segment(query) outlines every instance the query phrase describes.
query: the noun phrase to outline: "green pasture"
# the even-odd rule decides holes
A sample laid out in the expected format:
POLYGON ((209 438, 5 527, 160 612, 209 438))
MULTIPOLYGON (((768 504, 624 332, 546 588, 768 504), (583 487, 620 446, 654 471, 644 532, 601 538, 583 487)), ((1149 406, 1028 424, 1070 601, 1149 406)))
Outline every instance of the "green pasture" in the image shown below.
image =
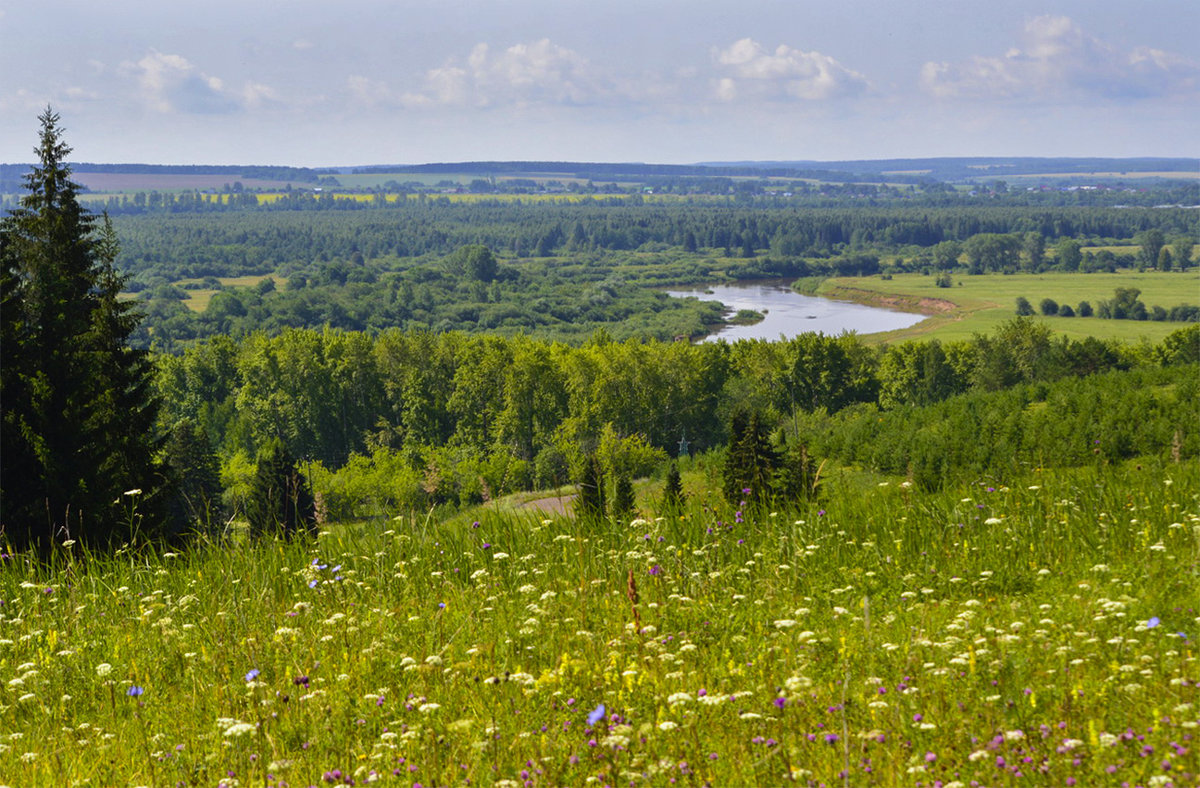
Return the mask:
MULTIPOLYGON (((822 283, 817 293, 823 297, 898 307, 930 314, 929 318, 912 328, 870 336, 871 341, 892 342, 918 338, 949 340, 969 339, 974 333, 989 333, 1002 323, 1015 316, 1015 299, 1024 296, 1037 311, 1040 301, 1047 297, 1076 309, 1079 303, 1086 300, 1095 308, 1101 300, 1111 299, 1115 288, 1138 288, 1147 307, 1200 303, 1200 269, 1183 272, 1122 271, 1114 274, 1100 273, 987 274, 977 275, 955 274, 952 288, 938 288, 934 277, 921 274, 897 274, 890 281, 877 277, 831 278, 822 283)), ((1044 317, 1039 314, 1036 319, 1044 322, 1054 331, 1074 338, 1093 337, 1134 342, 1144 340, 1156 342, 1181 327, 1181 323, 1070 317, 1044 317)))

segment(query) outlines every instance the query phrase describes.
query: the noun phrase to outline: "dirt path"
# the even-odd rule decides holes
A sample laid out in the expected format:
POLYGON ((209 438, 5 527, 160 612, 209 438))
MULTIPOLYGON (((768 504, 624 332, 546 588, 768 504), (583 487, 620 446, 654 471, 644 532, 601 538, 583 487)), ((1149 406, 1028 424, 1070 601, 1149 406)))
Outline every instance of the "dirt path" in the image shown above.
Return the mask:
POLYGON ((548 514, 569 514, 572 503, 576 497, 575 493, 560 496, 550 497, 526 501, 517 508, 520 510, 536 510, 544 512, 548 514))

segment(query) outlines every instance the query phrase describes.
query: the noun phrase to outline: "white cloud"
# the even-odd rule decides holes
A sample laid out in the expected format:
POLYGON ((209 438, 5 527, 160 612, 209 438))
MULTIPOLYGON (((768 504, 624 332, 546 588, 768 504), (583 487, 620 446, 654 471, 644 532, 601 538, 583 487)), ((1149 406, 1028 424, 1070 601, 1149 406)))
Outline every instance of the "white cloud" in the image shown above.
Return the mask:
POLYGON ((1039 16, 1025 24, 1023 47, 1010 48, 1003 56, 977 56, 958 64, 928 62, 921 68, 920 83, 923 88, 934 95, 943 97, 976 96, 983 98, 1031 96, 1060 97, 1141 98, 1191 93, 1197 89, 1200 68, 1195 61, 1160 50, 1142 47, 1126 52, 1086 33, 1069 18, 1061 16, 1039 16))
POLYGON ((273 89, 261 83, 246 82, 241 89, 229 88, 220 78, 203 73, 183 56, 153 51, 135 63, 122 63, 121 72, 137 80, 141 100, 153 109, 163 113, 180 112, 190 114, 227 114, 249 109, 257 109, 277 101, 277 97, 273 89))
POLYGON ((822 100, 862 94, 871 87, 865 76, 845 67, 834 58, 815 51, 808 52, 782 45, 769 52, 753 39, 745 38, 714 54, 716 61, 726 75, 714 82, 714 92, 718 99, 727 101, 744 96, 772 99, 822 100))
POLYGON ((595 103, 610 93, 584 57, 547 39, 517 44, 502 50, 495 50, 483 42, 473 47, 465 62, 453 60, 426 72, 417 90, 397 91, 382 82, 359 75, 349 77, 348 86, 352 94, 368 105, 397 104, 408 107, 457 106, 485 107, 541 105, 574 105, 595 103))

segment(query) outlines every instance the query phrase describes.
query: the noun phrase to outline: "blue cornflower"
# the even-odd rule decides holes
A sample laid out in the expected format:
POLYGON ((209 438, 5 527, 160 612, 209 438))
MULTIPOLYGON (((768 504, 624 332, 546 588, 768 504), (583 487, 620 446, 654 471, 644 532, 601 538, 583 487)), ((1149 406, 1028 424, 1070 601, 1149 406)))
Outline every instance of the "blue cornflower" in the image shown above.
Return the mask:
POLYGON ((593 726, 603 719, 606 713, 606 707, 602 702, 588 715, 587 720, 588 724, 593 726))
POLYGON ((1160 625, 1160 621, 1159 617, 1152 617, 1147 621, 1146 626, 1148 628, 1154 628, 1160 625))
POLYGON ((127 690, 127 695, 131 697, 137 697, 141 696, 144 692, 144 688, 140 686, 134 685, 127 690))
POLYGON ((255 680, 260 674, 260 669, 254 668, 247 673, 244 678, 246 682, 251 682, 255 680))

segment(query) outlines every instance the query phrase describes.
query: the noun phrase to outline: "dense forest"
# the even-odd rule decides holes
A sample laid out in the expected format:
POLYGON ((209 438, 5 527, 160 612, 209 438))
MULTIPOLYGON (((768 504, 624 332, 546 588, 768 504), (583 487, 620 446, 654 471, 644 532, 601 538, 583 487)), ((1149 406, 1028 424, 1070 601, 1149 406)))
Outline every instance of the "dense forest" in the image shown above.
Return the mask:
MULTIPOLYGON (((648 287, 750 278, 868 275, 886 272, 1104 270, 1148 263, 1108 252, 1079 254, 1079 244, 1147 239, 1143 247, 1174 245, 1177 269, 1190 263, 1193 213, 1186 209, 995 206, 915 207, 901 204, 798 208, 783 201, 650 201, 639 196, 539 202, 410 198, 399 203, 350 201, 306 195, 263 207, 213 213, 157 211, 116 216, 113 223, 122 241, 119 264, 130 276, 126 287, 142 296, 148 318, 134 342, 174 353, 194 339, 223 334, 328 326, 350 330, 416 329, 521 332, 578 343, 601 325, 618 338, 700 336, 722 318, 711 305, 683 302, 652 292, 648 287), (190 289, 221 290, 200 315, 182 305, 190 289), (226 288, 218 278, 271 275, 253 288, 226 288), (481 267, 461 264, 464 255, 485 254, 494 259, 481 267)), ((1143 252, 1151 268, 1159 264, 1155 249, 1143 252)))
POLYGON ((400 508, 471 504, 512 491, 575 481, 583 457, 598 451, 640 476, 653 471, 687 439, 693 453, 722 449, 734 414, 748 412, 847 463, 866 463, 885 473, 913 474, 923 485, 936 486, 960 473, 994 472, 1047 459, 1074 464, 1098 448, 1110 460, 1163 450, 1174 441, 1177 450, 1194 457, 1199 437, 1188 403, 1194 402, 1200 327, 1181 328, 1156 347, 1058 339, 1029 319, 1015 318, 997 334, 959 343, 922 342, 873 349, 852 336, 803 335, 790 341, 692 344, 612 340, 601 331, 580 347, 531 339, 449 333, 386 331, 375 337, 359 332, 289 330, 272 337, 258 332, 238 341, 223 336, 158 359, 163 425, 194 424, 221 458, 231 504, 248 482, 257 448, 277 438, 303 462, 343 515, 383 495, 400 508), (1037 438, 1047 419, 1055 422, 1044 441, 1037 438))

